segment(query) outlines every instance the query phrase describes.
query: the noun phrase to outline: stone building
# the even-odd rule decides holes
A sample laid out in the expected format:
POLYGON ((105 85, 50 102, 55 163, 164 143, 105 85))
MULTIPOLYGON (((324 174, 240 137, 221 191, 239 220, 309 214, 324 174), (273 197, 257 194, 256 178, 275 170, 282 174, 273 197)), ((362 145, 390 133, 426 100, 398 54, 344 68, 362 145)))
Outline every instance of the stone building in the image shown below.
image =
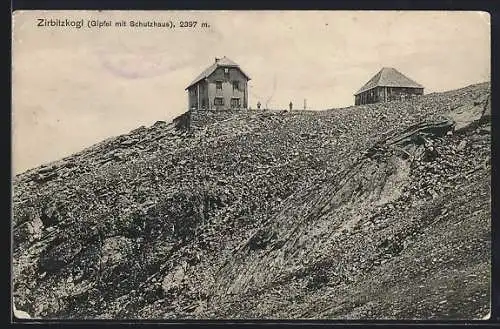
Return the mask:
POLYGON ((215 58, 215 62, 194 79, 192 83, 185 89, 188 91, 188 106, 189 110, 215 110, 238 109, 248 108, 248 82, 250 78, 236 63, 224 56, 223 58, 215 58))
POLYGON ((355 105, 370 104, 380 102, 387 102, 397 100, 402 100, 422 95, 424 91, 424 87, 406 76, 394 68, 384 67, 363 86, 359 91, 355 93, 355 105))

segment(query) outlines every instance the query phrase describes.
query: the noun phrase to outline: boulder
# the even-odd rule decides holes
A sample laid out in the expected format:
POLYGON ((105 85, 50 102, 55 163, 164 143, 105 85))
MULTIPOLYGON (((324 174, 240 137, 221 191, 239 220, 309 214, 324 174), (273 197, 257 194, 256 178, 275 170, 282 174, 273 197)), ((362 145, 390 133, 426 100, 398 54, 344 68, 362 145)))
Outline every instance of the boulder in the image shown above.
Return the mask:
POLYGON ((19 226, 15 235, 16 243, 25 242, 25 241, 32 242, 40 239, 42 235, 43 228, 43 224, 39 217, 37 217, 30 221, 25 222, 19 226))
POLYGON ((103 241, 102 252, 102 256, 101 260, 103 264, 109 267, 114 267, 121 263, 127 257, 131 250, 133 243, 131 239, 121 236, 107 238, 103 241))
POLYGON ((186 267, 181 265, 176 268, 166 275, 162 282, 162 287, 165 292, 168 292, 182 288, 186 277, 185 268, 186 267))

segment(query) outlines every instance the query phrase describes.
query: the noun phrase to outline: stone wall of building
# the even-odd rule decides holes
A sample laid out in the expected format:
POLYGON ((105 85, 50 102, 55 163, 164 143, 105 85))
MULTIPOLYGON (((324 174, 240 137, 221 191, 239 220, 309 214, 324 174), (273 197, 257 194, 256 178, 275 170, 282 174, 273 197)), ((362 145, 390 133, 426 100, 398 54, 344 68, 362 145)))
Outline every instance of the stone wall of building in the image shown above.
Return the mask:
POLYGON ((243 113, 254 111, 255 110, 239 109, 229 109, 225 110, 209 110, 189 111, 172 120, 174 123, 177 129, 186 130, 194 129, 203 127, 220 121, 227 120, 236 115, 240 115, 243 113))

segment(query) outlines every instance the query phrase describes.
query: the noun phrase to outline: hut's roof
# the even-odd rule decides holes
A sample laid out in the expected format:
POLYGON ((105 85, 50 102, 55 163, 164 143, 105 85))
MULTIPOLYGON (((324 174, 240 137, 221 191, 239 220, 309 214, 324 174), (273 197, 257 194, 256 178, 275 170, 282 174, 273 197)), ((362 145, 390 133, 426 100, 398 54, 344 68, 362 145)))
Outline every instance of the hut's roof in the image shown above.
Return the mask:
POLYGON ((192 81, 186 88, 186 90, 200 81, 208 77, 219 67, 233 67, 238 68, 245 77, 249 80, 250 80, 250 78, 235 62, 224 56, 224 57, 220 58, 216 58, 215 62, 210 66, 207 68, 192 81))
POLYGON ((395 87, 418 88, 424 88, 423 86, 409 78, 404 75, 400 72, 394 68, 388 67, 384 67, 374 76, 362 87, 354 94, 357 95, 363 92, 379 86, 390 87, 395 87))

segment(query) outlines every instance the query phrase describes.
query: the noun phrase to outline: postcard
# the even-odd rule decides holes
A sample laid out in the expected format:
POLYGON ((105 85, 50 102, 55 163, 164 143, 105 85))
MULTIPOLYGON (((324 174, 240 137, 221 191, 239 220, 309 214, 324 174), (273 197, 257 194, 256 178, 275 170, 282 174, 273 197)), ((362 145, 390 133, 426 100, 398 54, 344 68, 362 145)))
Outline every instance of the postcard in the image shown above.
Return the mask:
POLYGON ((46 11, 24 10, 13 12, 12 59, 12 301, 13 320, 210 320, 487 320, 491 314, 491 151, 490 14, 476 11, 46 11))

